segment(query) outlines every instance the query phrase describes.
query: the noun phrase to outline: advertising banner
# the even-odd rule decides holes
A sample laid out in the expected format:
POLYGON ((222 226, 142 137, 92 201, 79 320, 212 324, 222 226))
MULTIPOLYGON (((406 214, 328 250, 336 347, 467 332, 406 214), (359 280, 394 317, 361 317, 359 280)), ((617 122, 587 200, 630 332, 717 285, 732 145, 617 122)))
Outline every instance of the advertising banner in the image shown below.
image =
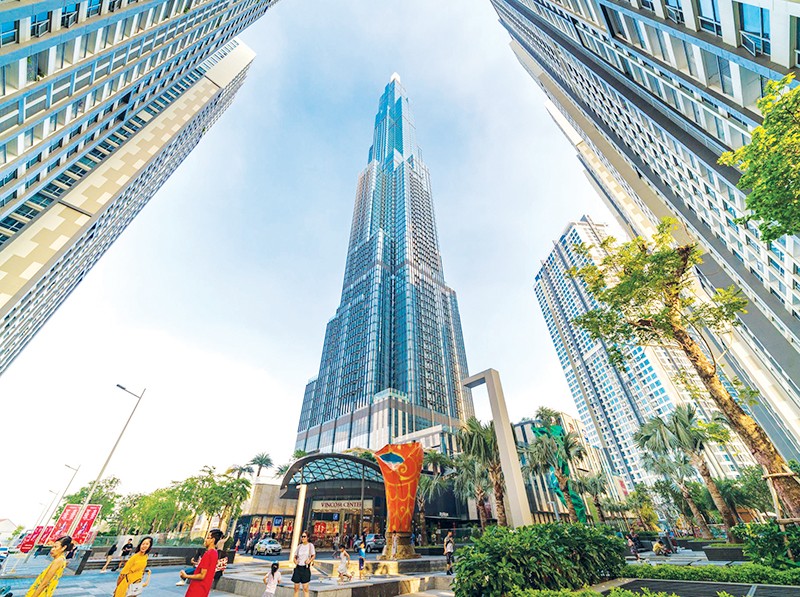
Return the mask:
POLYGON ((43 531, 38 539, 38 544, 43 545, 47 545, 53 543, 55 539, 52 535, 53 531, 55 527, 52 525, 44 527, 43 531))
POLYGON ((73 537, 73 541, 78 544, 82 544, 86 543, 90 536, 91 532, 91 528, 100 513, 101 507, 100 505, 87 505, 76 527, 73 537))
POLYGON ((67 534, 73 522, 77 517, 81 507, 79 504, 67 504, 58 519, 51 534, 53 541, 67 534))
POLYGON ((18 547, 20 552, 24 553, 28 553, 34 546, 36 541, 40 535, 43 529, 43 526, 36 526, 33 530, 25 536, 23 540, 18 547))

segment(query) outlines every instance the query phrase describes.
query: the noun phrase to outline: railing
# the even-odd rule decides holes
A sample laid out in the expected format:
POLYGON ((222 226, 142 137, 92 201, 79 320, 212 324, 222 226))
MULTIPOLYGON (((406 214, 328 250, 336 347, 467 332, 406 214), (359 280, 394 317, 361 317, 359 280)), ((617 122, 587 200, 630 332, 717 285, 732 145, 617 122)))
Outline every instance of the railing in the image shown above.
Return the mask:
POLYGON ((46 33, 50 31, 50 21, 48 20, 31 24, 31 37, 40 37, 46 33))
POLYGON ((665 8, 667 19, 672 21, 678 24, 683 25, 685 22, 684 16, 681 8, 666 5, 665 8))
POLYGON ((62 15, 61 23, 63 28, 68 28, 74 25, 78 22, 78 12, 66 13, 62 15))
POLYGON ((742 46, 745 49, 755 57, 764 54, 769 55, 771 50, 770 39, 759 36, 759 35, 744 31, 740 31, 741 36, 742 46))
POLYGON ((14 30, 0 33, 0 47, 16 42, 18 39, 18 33, 16 29, 14 30))
POLYGON ((722 36, 721 24, 714 20, 703 16, 699 16, 698 18, 701 28, 706 31, 713 33, 718 36, 722 36))

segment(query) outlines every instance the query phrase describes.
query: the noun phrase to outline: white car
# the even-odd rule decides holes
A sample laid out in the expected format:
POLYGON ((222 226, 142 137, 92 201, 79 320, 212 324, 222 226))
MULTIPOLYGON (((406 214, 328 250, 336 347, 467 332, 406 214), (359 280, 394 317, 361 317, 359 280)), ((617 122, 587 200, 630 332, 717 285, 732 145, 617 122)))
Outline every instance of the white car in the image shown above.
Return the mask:
POLYGON ((280 543, 274 539, 270 538, 266 538, 259 541, 254 548, 254 553, 257 555, 280 555, 282 548, 280 543))
POLYGON ((7 558, 9 554, 9 549, 8 547, 0 546, 0 564, 2 564, 7 558))

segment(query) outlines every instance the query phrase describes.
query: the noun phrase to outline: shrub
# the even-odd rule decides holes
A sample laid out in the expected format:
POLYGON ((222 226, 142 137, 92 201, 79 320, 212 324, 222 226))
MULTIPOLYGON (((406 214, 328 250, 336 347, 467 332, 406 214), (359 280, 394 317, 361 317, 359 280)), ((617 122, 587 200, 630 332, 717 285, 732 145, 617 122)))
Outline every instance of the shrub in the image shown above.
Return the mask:
POLYGON ((597 583, 604 579, 616 577, 624 564, 624 542, 609 532, 580 524, 554 524, 550 523, 512 529, 504 527, 491 527, 471 544, 460 548, 456 567, 457 576, 453 587, 456 597, 500 597, 524 589, 574 589, 597 583))
MULTIPOLYGON (((589 589, 574 591, 567 589, 557 591, 553 590, 537 590, 530 589, 526 590, 522 590, 512 593, 510 597, 603 597, 602 594, 589 589)), ((613 588, 607 597, 679 597, 673 593, 668 595, 666 592, 652 592, 645 588, 640 592, 633 591, 619 588, 613 588)), ((718 593, 718 597, 725 597, 724 593, 718 593)))
POLYGON ((800 553, 800 527, 793 525, 788 527, 783 532, 776 523, 771 522, 766 524, 750 523, 738 525, 732 529, 732 533, 743 542, 744 554, 756 563, 780 569, 794 568, 798 565, 789 558, 789 550, 797 557, 800 553))
POLYGON ((751 562, 743 565, 721 567, 717 566, 687 566, 665 565, 650 566, 646 565, 626 565, 620 572, 620 577, 672 580, 703 581, 758 584, 791 585, 795 586, 800 585, 800 569, 788 570, 779 570, 751 562))

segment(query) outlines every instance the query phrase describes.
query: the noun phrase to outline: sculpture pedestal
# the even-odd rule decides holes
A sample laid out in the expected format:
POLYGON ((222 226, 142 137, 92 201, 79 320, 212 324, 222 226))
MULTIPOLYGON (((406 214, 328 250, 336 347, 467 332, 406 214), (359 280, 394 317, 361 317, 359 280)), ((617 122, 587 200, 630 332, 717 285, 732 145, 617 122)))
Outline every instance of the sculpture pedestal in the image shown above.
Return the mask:
POLYGON ((397 532, 397 545, 395 550, 393 543, 392 534, 386 536, 386 544, 381 555, 376 559, 381 560, 402 560, 419 558, 422 556, 415 552, 414 546, 412 546, 410 541, 411 533, 407 533, 397 532))

